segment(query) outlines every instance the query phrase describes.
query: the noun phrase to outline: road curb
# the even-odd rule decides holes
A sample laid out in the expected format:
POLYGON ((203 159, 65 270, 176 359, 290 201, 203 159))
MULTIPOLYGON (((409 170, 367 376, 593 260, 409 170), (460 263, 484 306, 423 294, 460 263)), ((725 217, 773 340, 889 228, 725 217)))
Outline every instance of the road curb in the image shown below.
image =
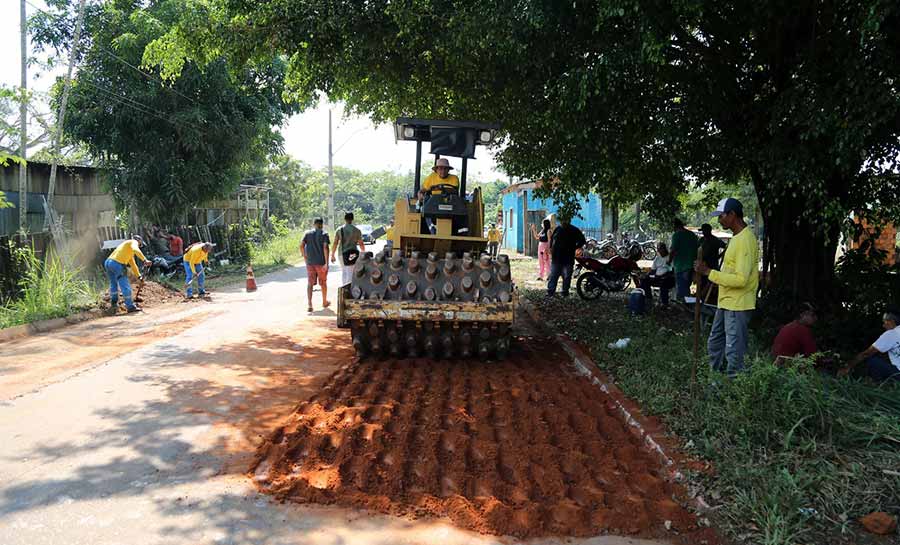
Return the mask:
POLYGON ((105 315, 104 311, 97 309, 84 311, 63 317, 37 321, 7 328, 0 329, 0 343, 23 337, 49 332, 63 327, 68 325, 99 318, 105 315))
POLYGON ((523 298, 519 298, 520 306, 535 323, 537 327, 552 335, 570 357, 572 366, 578 374, 589 378, 592 383, 609 396, 618 412, 630 430, 658 459, 663 465, 670 477, 677 481, 684 481, 684 476, 678 468, 675 461, 661 442, 662 434, 656 434, 648 431, 642 421, 642 416, 626 403, 627 397, 610 379, 600 372, 599 368, 588 353, 566 335, 550 331, 538 310, 523 298))

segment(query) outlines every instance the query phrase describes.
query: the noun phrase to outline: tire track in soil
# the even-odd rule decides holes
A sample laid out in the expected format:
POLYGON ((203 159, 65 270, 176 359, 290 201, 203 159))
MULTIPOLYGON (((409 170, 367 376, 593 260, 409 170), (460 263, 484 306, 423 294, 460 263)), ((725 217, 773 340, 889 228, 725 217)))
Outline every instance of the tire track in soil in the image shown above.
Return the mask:
POLYGON ((668 520, 683 542, 716 542, 712 530, 698 528, 695 517, 674 499, 681 491, 668 480, 662 467, 616 417, 610 398, 583 378, 563 370, 557 362, 568 361, 562 349, 539 339, 519 340, 506 361, 357 360, 334 374, 319 393, 299 405, 294 414, 260 448, 249 473, 260 489, 282 500, 363 508, 396 515, 448 517, 458 526, 488 534, 532 537, 549 535, 583 537, 609 533, 648 537, 673 536, 665 527, 668 520))

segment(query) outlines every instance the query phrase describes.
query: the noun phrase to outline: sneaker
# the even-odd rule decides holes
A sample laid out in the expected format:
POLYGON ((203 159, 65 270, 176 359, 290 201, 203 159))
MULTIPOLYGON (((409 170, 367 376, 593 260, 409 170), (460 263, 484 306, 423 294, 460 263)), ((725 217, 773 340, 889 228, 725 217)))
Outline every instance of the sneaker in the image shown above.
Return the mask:
POLYGON ((133 313, 142 312, 142 308, 135 306, 127 309, 127 313, 133 313))

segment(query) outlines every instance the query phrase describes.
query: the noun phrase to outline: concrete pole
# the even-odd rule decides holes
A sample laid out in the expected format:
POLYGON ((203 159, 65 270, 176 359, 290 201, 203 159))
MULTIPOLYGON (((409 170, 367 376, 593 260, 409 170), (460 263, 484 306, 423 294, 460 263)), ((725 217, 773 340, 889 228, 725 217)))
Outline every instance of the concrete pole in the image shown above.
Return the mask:
POLYGON ((328 128, 328 184, 329 188, 328 199, 328 212, 329 232, 333 233, 336 227, 335 221, 334 200, 333 156, 332 149, 332 120, 331 109, 329 109, 328 116, 329 125, 328 128))
POLYGON ((85 6, 85 0, 80 0, 78 14, 73 43, 67 70, 60 107, 57 120, 54 146, 48 190, 47 199, 48 208, 52 210, 60 148, 66 109, 71 87, 71 79, 83 25, 85 6))
POLYGON ((27 218, 27 167, 25 163, 27 148, 27 28, 26 0, 20 0, 20 27, 21 33, 20 37, 21 53, 21 84, 20 91, 21 95, 20 110, 20 142, 19 155, 22 160, 19 170, 19 231, 24 234, 28 231, 27 218))

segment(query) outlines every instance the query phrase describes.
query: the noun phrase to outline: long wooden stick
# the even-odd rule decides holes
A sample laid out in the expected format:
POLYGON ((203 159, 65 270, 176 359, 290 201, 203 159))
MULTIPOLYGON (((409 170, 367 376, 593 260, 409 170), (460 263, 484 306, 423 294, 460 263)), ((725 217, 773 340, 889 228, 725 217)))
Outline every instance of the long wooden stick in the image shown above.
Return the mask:
POLYGON ((700 357, 699 350, 700 324, 701 309, 706 300, 709 296, 712 290, 713 283, 709 280, 705 297, 701 297, 701 291, 700 284, 702 277, 699 273, 695 272, 693 280, 697 284, 697 289, 694 312, 694 342, 693 351, 694 359, 691 376, 691 389, 693 390, 696 379, 697 370, 700 357))

